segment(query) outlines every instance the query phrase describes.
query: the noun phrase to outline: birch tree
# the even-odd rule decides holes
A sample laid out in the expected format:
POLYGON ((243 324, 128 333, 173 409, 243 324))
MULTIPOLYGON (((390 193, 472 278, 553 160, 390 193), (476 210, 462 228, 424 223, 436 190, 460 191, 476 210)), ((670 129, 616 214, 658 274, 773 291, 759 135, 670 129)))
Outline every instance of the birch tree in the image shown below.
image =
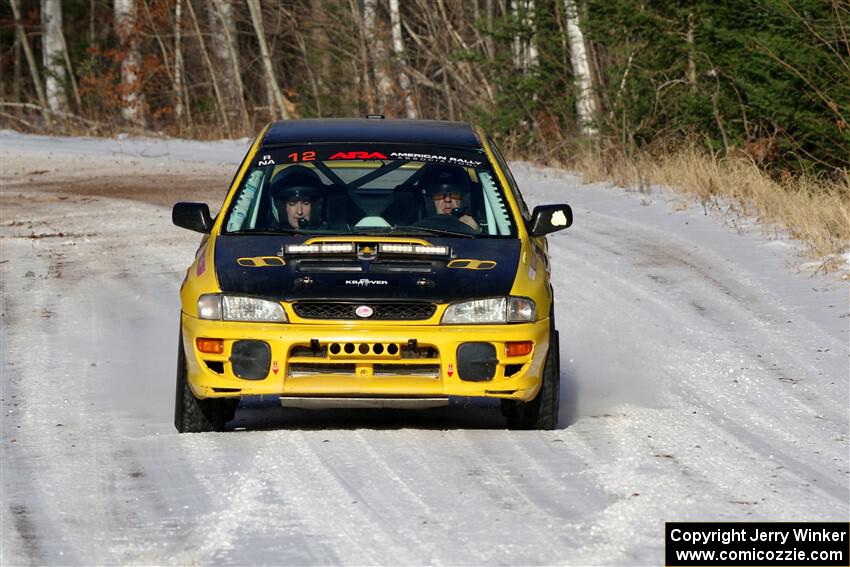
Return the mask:
POLYGON ((241 68, 236 40, 236 23, 233 12, 233 8, 229 0, 214 0, 207 3, 207 10, 211 35, 211 52, 216 66, 224 77, 229 77, 229 80, 220 81, 222 98, 228 113, 232 116, 238 115, 243 127, 247 130, 249 126, 249 120, 244 95, 244 91, 241 68))
POLYGON ((398 0, 389 0, 392 32, 393 50, 398 67, 396 73, 399 88, 403 99, 406 117, 410 119, 417 119, 417 114, 410 88, 410 81, 405 69, 406 63, 405 50, 402 35, 402 29, 400 12, 398 0))
POLYGON ((252 22, 258 42, 267 86, 271 93, 277 111, 276 114, 282 119, 289 119, 294 113, 295 109, 293 104, 284 97, 276 78, 274 68, 265 34, 260 3, 259 0, 246 0, 250 13, 252 22))
POLYGON ((354 81, 360 92, 360 100, 365 99, 366 107, 367 112, 372 113, 375 109, 375 94, 372 90, 369 66, 369 52, 368 45, 369 39, 366 35, 364 22, 365 20, 358 5, 358 0, 349 0, 349 6, 353 20, 357 24, 358 42, 360 53, 359 61, 356 57, 352 61, 358 71, 354 76, 354 81))
POLYGON ((61 113, 68 112, 68 101, 64 87, 67 79, 65 70, 62 31, 62 6, 60 0, 41 0, 41 18, 43 31, 42 38, 42 55, 45 78, 45 94, 48 107, 54 112, 61 113))
POLYGON ((385 109, 392 98, 392 83, 386 71, 387 51, 383 36, 377 26, 377 0, 364 0, 363 20, 366 40, 371 46, 369 52, 372 74, 374 75, 377 89, 377 98, 380 109, 385 109))
POLYGON ((566 28, 570 49, 570 54, 576 93, 576 108, 578 121, 583 135, 587 137, 594 137, 598 133, 595 123, 597 110, 595 100, 588 56, 584 41, 584 37, 579 24, 579 14, 574 0, 564 0, 566 28))
POLYGON ((121 81, 122 115, 126 120, 140 125, 144 120, 144 96, 141 91, 140 68, 140 59, 137 36, 135 32, 137 14, 134 0, 114 0, 113 6, 114 10, 115 30, 123 56, 121 63, 121 81))
POLYGON ((511 0, 511 13, 519 32, 514 35, 513 43, 515 67, 525 72, 538 65, 538 50, 535 41, 536 31, 533 17, 535 10, 534 0, 511 0))
POLYGON ((687 46, 688 65, 687 66, 687 80, 693 93, 696 91, 697 80, 696 57, 695 49, 694 45, 695 41, 695 30, 696 26, 694 13, 692 11, 688 13, 687 26, 687 30, 685 38, 687 46))
POLYGON ((184 107, 183 66, 182 43, 182 0, 175 0, 175 7, 174 36, 174 69, 173 73, 174 103, 174 108, 175 116, 178 122, 182 121, 184 113, 184 108, 190 107, 188 99, 184 107))

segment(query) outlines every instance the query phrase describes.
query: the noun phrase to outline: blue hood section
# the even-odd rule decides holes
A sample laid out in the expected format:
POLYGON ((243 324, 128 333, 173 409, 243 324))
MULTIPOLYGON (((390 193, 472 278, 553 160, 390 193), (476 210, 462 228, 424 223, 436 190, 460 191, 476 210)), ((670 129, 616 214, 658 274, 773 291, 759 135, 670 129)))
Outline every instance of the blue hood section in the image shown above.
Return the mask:
MULTIPOLYGON (((519 260, 521 244, 519 239, 486 238, 476 239, 426 237, 427 241, 436 246, 444 245, 451 247, 451 258, 432 258, 417 256, 378 254, 374 260, 363 260, 352 254, 345 256, 318 254, 284 258, 286 264, 278 265, 282 249, 288 244, 303 244, 306 238, 298 236, 239 235, 235 236, 222 235, 215 240, 215 266, 219 284, 223 292, 277 298, 288 301, 299 300, 411 300, 445 302, 481 297, 507 295, 512 288, 519 260), (447 267, 451 262, 458 259, 478 261, 495 262, 495 266, 489 269, 469 269, 469 266, 487 267, 474 262, 453 262, 468 267, 447 267)), ((379 236, 373 244, 383 241, 379 236)))

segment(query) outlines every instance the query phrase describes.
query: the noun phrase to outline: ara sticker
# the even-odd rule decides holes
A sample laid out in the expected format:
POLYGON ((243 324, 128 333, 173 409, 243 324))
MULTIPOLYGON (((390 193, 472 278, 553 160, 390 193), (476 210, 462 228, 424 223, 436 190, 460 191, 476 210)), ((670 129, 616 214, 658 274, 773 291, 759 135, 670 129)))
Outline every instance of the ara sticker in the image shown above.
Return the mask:
POLYGON ((454 372, 453 365, 450 363, 449 362, 447 369, 447 373, 450 378, 452 376, 454 372))
POLYGON ((385 155, 379 152, 353 151, 347 152, 338 152, 327 159, 332 160, 346 160, 357 159, 366 160, 377 159, 384 160, 388 159, 385 155))
POLYGON ((262 159, 258 162, 258 166, 276 165, 275 164, 275 163, 271 156, 272 155, 264 155, 262 159))
POLYGON ((272 370, 275 375, 279 372, 279 368, 278 363, 277 361, 274 361, 272 366, 272 370))

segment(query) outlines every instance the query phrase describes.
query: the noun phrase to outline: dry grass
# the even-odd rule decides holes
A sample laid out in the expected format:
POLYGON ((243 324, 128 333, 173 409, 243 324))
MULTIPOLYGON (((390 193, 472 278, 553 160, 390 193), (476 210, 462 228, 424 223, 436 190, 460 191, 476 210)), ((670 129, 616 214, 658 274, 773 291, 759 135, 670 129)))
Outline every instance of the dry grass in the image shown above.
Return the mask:
POLYGON ((826 181, 809 177, 791 177, 778 181, 767 175, 750 160, 743 157, 721 158, 693 149, 684 149, 657 157, 646 154, 630 156, 614 153, 603 154, 588 148, 576 156, 570 165, 582 173, 585 181, 612 181, 621 186, 645 191, 652 185, 663 185, 692 197, 706 208, 756 218, 759 222, 786 228, 791 237, 802 241, 807 256, 823 261, 821 269, 831 272, 840 269, 843 261, 842 255, 850 248, 850 176, 845 172, 843 179, 826 181))

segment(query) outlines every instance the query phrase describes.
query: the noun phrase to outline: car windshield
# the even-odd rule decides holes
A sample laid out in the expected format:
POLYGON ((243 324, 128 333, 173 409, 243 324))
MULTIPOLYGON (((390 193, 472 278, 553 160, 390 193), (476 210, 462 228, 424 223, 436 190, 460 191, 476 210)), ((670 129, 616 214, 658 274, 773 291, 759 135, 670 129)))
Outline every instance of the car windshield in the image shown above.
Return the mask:
POLYGON ((231 200, 225 218, 224 233, 371 235, 381 234, 404 235, 440 235, 469 238, 516 237, 515 222, 504 193, 483 151, 399 145, 359 145, 352 147, 312 145, 303 147, 281 147, 259 151, 250 165, 237 192, 231 200))

